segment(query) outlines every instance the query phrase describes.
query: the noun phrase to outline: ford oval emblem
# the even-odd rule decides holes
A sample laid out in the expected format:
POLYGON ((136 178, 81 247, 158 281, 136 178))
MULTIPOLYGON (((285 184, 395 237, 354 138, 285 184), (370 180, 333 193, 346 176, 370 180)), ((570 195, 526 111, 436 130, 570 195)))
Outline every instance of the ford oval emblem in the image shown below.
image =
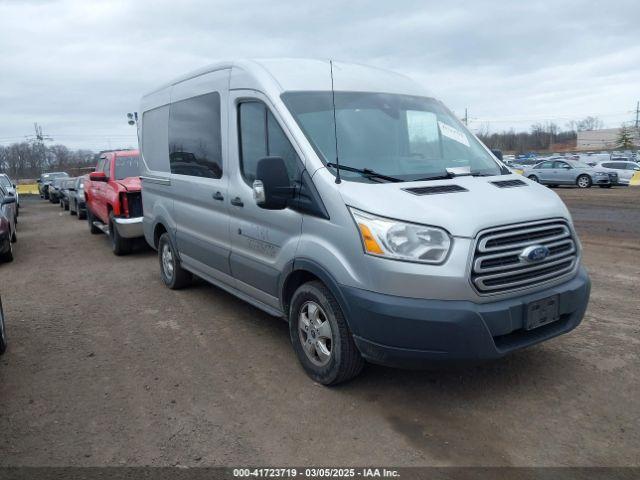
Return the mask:
POLYGON ((521 260, 531 263, 535 262, 539 262, 545 259, 549 256, 550 252, 549 248, 543 245, 533 245, 526 248, 521 252, 519 256, 521 260))

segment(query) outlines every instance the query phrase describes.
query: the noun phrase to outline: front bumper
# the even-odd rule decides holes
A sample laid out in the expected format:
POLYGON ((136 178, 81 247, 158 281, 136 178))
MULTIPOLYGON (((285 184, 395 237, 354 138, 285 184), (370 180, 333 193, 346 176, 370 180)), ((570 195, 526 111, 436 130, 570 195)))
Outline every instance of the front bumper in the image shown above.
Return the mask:
POLYGON ((501 357, 513 351, 533 345, 568 332, 578 326, 585 314, 590 292, 590 281, 586 270, 581 266, 576 276, 563 284, 538 292, 485 304, 478 304, 468 301, 451 301, 416 299, 386 295, 350 287, 342 287, 348 315, 355 342, 364 358, 374 363, 403 367, 417 367, 444 361, 449 362, 487 360, 501 357), (559 295, 560 319, 553 323, 528 331, 523 328, 527 304, 554 295, 559 295))
POLYGON ((614 184, 608 176, 606 177, 602 177, 594 176, 593 179, 593 183, 596 185, 607 185, 614 184))
POLYGON ((121 237, 126 238, 135 238, 144 236, 143 227, 143 217, 125 218, 120 218, 116 217, 113 221, 115 222, 118 233, 121 237))

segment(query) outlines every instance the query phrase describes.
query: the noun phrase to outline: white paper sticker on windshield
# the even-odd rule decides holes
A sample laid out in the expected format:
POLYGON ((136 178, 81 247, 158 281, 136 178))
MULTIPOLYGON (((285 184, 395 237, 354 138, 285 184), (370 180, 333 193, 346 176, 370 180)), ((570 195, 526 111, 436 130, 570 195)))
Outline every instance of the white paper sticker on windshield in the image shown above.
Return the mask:
POLYGON ((441 121, 437 121, 442 135, 446 137, 464 145, 470 147, 469 141, 466 135, 462 132, 453 127, 452 127, 441 121))

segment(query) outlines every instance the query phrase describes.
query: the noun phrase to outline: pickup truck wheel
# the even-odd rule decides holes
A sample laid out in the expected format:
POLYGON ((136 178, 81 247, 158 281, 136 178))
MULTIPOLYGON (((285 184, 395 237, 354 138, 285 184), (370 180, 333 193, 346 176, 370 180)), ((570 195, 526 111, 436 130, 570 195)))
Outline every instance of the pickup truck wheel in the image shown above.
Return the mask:
POLYGON ((130 253, 131 249, 131 243, 130 239, 124 238, 120 236, 116 227, 114 220, 114 216, 112 212, 109 215, 109 236, 111 243, 113 253, 118 256, 123 255, 130 253))
POLYGON ((87 219, 91 234, 98 234, 103 232, 97 227, 93 224, 94 220, 94 217, 90 210, 87 210, 87 219))
POLYGON ((591 179, 588 175, 584 174, 577 177, 576 183, 579 188, 590 188, 592 184, 592 180, 591 179))
POLYGON ((192 279, 192 274, 182 268, 178 259, 174 248, 170 240, 168 233, 163 233, 159 239, 158 248, 158 254, 162 279, 166 286, 172 289, 181 289, 188 285, 192 279))
POLYGON ((317 280, 301 285, 293 295, 289 316, 290 338, 298 358, 307 374, 314 380, 324 385, 334 385, 348 380, 358 375, 364 366, 364 361, 353 340, 352 334, 336 299, 325 285, 317 280))

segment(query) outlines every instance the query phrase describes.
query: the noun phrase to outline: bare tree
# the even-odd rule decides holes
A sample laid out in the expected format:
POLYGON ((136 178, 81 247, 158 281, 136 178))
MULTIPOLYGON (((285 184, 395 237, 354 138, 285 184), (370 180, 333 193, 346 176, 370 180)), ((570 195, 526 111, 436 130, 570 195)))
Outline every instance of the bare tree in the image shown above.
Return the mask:
POLYGON ((577 131, 587 131, 598 130, 603 128, 603 123, 598 117, 592 116, 588 116, 581 120, 576 122, 576 127, 577 131))

